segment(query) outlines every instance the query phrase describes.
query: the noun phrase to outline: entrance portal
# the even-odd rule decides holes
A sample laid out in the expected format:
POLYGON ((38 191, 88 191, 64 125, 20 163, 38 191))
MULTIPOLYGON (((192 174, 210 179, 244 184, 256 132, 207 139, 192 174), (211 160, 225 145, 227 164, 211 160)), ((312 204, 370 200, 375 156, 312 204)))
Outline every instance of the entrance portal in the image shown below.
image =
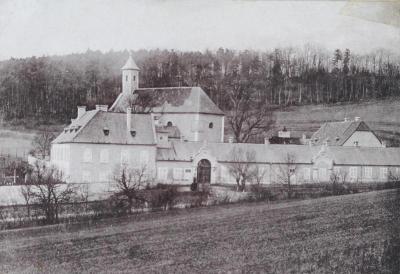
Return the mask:
POLYGON ((211 181, 211 163, 207 159, 203 159, 201 160, 200 160, 197 166, 197 182, 200 186, 209 185, 211 181))

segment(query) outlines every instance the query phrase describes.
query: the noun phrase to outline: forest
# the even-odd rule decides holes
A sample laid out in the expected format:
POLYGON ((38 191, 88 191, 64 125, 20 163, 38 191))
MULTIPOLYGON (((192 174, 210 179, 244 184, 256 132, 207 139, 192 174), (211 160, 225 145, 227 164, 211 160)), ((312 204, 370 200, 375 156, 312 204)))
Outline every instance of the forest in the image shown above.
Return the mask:
MULTIPOLYGON (((349 49, 337 49, 331 52, 325 49, 311 45, 307 45, 301 48, 288 47, 262 51, 249 50, 239 51, 221 48, 215 51, 141 50, 131 52, 140 69, 140 87, 201 86, 221 109, 228 111, 233 107, 225 96, 234 89, 241 90, 241 96, 246 96, 259 105, 267 105, 275 107, 284 107, 294 105, 343 103, 396 97, 400 96, 400 57, 382 49, 365 54, 354 53, 349 49)), ((88 50, 84 53, 55 56, 32 57, 21 59, 12 59, 0 62, 0 112, 4 120, 34 119, 43 123, 64 123, 76 115, 76 105, 85 105, 92 109, 95 104, 111 104, 121 90, 121 68, 128 57, 129 50, 104 52, 88 50)))

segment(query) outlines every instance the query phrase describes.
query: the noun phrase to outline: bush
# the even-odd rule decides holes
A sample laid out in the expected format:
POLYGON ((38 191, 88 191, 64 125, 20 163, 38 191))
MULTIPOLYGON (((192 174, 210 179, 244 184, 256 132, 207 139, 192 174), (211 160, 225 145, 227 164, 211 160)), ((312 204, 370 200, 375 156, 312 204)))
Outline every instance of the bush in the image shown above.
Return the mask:
POLYGON ((169 209, 174 204, 175 200, 178 195, 177 187, 175 186, 162 186, 162 189, 155 190, 151 192, 150 203, 153 208, 161 208, 165 210, 169 209))
POLYGON ((262 186, 258 184, 253 184, 255 185, 250 185, 250 191, 251 191, 253 195, 251 196, 257 201, 262 201, 266 200, 270 201, 274 199, 274 196, 269 188, 262 186))

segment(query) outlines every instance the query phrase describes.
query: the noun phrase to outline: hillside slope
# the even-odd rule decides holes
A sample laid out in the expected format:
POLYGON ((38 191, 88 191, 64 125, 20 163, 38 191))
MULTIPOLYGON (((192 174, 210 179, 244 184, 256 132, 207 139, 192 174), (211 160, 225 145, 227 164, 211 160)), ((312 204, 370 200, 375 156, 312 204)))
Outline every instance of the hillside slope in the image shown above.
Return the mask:
POLYGON ((398 256, 400 219, 400 192, 392 190, 277 204, 261 203, 241 204, 146 214, 124 218, 104 220, 92 225, 77 225, 19 230, 0 232, 0 273, 96 273, 100 272, 115 273, 146 273, 150 272, 163 273, 247 272, 252 273, 397 273, 400 269, 400 260, 398 256))
POLYGON ((363 120, 382 138, 391 144, 400 145, 400 102, 397 98, 396 100, 385 100, 371 101, 355 104, 347 104, 326 106, 320 105, 314 105, 291 107, 281 111, 276 111, 276 129, 281 129, 285 126, 289 130, 296 132, 305 132, 309 135, 317 130, 324 122, 333 121, 342 121, 345 117, 352 119, 358 116, 363 120))

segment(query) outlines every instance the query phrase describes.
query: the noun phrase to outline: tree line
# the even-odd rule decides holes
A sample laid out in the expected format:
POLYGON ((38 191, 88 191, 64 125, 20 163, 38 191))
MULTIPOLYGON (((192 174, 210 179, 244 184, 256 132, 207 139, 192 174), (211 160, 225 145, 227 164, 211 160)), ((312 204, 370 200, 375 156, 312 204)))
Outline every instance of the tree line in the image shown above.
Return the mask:
MULTIPOLYGON (((231 100, 226 100, 227 96, 236 90, 240 90, 239 96, 250 98, 254 105, 285 106, 311 104, 328 104, 359 101, 400 96, 400 57, 384 50, 377 50, 368 54, 356 54, 347 49, 337 49, 333 52, 307 44, 302 48, 288 47, 265 51, 219 49, 215 51, 193 52, 183 52, 171 50, 141 50, 133 52, 133 56, 140 69, 140 87, 201 86, 219 107, 226 111, 236 109, 231 100)), ((60 56, 36 57, 21 59, 11 59, 0 63, 0 110, 5 120, 32 118, 44 122, 54 121, 65 122, 76 116, 76 105, 86 105, 92 108, 96 104, 111 104, 121 91, 121 69, 128 56, 128 51, 112 51, 105 53, 89 50, 85 53, 60 56)))

